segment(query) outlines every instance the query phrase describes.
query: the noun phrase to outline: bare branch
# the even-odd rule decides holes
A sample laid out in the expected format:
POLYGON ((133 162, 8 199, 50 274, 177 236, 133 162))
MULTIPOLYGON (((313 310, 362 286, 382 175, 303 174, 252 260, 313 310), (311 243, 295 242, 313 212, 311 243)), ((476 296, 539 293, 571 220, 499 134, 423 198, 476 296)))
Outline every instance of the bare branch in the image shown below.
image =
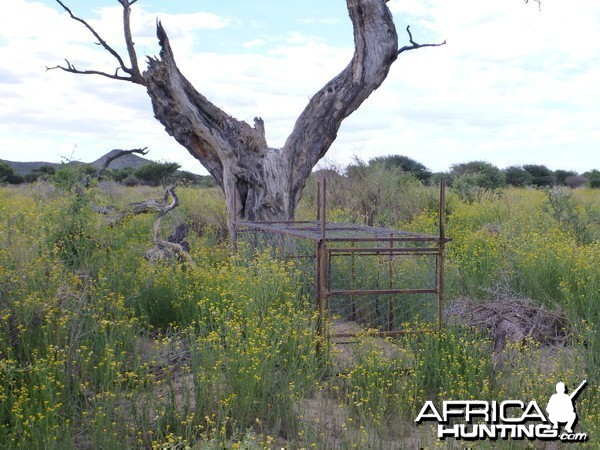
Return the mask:
POLYGON ((113 56, 117 61, 119 66, 115 71, 114 76, 105 72, 94 70, 77 70, 68 60, 66 67, 58 65, 53 67, 47 67, 47 70, 60 69, 70 73, 99 75, 113 79, 132 82, 138 84, 145 85, 145 81, 139 69, 131 35, 129 19, 130 9, 130 5, 138 1, 118 0, 123 6, 124 10, 123 14, 124 20, 124 31, 126 43, 132 67, 127 67, 124 61, 117 51, 112 48, 96 31, 87 21, 77 16, 60 0, 55 0, 70 16, 74 20, 84 25, 87 30, 98 40, 97 44, 101 46, 113 56), (128 76, 118 76, 119 69, 130 75, 128 76))
POLYGON ((110 74, 105 72, 94 70, 79 70, 72 64, 66 59, 67 67, 59 65, 51 67, 46 66, 47 71, 56 69, 60 69, 66 72, 77 74, 92 75, 99 75, 105 77, 122 81, 133 81, 131 77, 127 76, 122 76, 118 75, 118 67, 114 74, 110 74))
POLYGON ((131 10, 130 5, 134 4, 137 0, 132 1, 122 0, 119 1, 123 6, 123 17, 124 35, 131 66, 131 74, 133 79, 143 81, 144 79, 140 71, 131 31, 130 22, 130 14, 131 10))
POLYGON ((70 9, 60 0, 55 0, 70 16, 74 20, 79 22, 85 26, 94 36, 98 40, 98 44, 104 48, 116 58, 120 66, 125 72, 130 73, 131 69, 127 68, 123 60, 119 54, 111 47, 107 43, 87 22, 79 17, 74 15, 70 9))
POLYGON ((171 203, 163 207, 159 212, 153 226, 153 238, 156 245, 155 248, 150 250, 146 255, 165 255, 164 249, 169 249, 173 251, 188 262, 188 263, 193 269, 197 269, 195 262, 184 246, 179 243, 160 239, 158 232, 163 217, 175 208, 179 206, 179 199, 175 191, 177 183, 171 187, 167 188, 164 197, 164 201, 167 201, 168 197, 171 197, 171 203))
MULTIPOLYGON (((175 191, 178 184, 179 183, 175 183, 175 185, 171 187, 166 188, 163 200, 166 202, 170 196, 171 198, 171 203, 165 206, 161 210, 158 215, 158 219, 160 219, 174 209, 179 206, 179 199, 175 191)), ((157 237, 155 232, 154 236, 156 241, 157 237)))
POLYGON ((397 53, 398 55, 406 51, 412 50, 425 47, 436 47, 441 46, 446 44, 446 43, 445 39, 442 43, 432 44, 419 44, 414 41, 412 34, 410 30, 410 25, 406 26, 406 30, 409 36, 409 42, 412 44, 409 46, 405 46, 399 49, 397 53))
POLYGON ((102 176, 110 164, 115 160, 125 155, 133 154, 135 153, 145 155, 148 153, 147 147, 139 149, 133 149, 127 150, 115 149, 116 153, 113 154, 107 157, 98 173, 98 177, 102 176))

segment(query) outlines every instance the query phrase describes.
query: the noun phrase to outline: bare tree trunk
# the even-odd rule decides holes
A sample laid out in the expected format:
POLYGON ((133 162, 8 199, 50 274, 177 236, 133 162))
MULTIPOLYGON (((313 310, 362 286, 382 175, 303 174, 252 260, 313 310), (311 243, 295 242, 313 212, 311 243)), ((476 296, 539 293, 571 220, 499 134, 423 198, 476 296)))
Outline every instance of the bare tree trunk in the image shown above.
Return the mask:
POLYGON ((348 9, 354 28, 355 52, 348 66, 314 95, 297 121, 283 148, 277 149, 267 146, 262 118, 256 118, 253 127, 230 116, 210 102, 194 88, 178 69, 167 35, 161 24, 157 24, 157 33, 161 47, 160 57, 148 59, 148 69, 143 73, 156 117, 170 134, 207 168, 225 193, 230 220, 292 220, 303 189, 313 167, 325 154, 335 139, 342 121, 360 106, 367 97, 381 85, 398 54, 397 32, 385 0, 347 0, 348 9))
POLYGON ((152 101, 155 116, 165 127, 166 131, 198 159, 214 178, 225 193, 230 224, 235 220, 263 221, 268 220, 292 220, 303 189, 312 169, 328 150, 335 139, 341 123, 384 81, 392 64, 402 52, 428 46, 435 46, 444 44, 416 44, 407 28, 411 44, 398 49, 398 37, 392 17, 385 0, 346 0, 354 30, 355 52, 348 66, 313 96, 297 120, 283 147, 279 149, 269 147, 266 141, 264 124, 262 118, 255 118, 253 126, 232 117, 213 104, 195 89, 179 70, 166 33, 161 23, 157 23, 157 34, 161 48, 159 58, 148 58, 148 66, 144 74, 140 73, 129 24, 130 7, 138 0, 118 0, 123 7, 124 34, 130 66, 98 34, 86 21, 77 17, 60 0, 56 0, 73 18, 83 24, 106 50, 114 56, 119 65, 113 74, 91 70, 79 70, 67 60, 67 65, 48 68, 83 74, 94 74, 144 85, 152 101))

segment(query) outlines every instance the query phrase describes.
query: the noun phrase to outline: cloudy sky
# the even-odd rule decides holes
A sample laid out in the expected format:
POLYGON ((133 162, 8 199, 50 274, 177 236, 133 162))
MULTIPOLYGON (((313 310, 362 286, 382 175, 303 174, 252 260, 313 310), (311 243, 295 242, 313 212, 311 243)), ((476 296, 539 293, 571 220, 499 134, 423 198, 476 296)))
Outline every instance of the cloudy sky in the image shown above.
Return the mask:
MULTIPOLYGON (((382 86, 342 126, 338 138, 326 157, 328 164, 347 165, 355 155, 365 161, 377 155, 402 154, 418 160, 434 171, 445 171, 453 164, 483 159, 500 167, 531 163, 581 172, 600 167, 600 0, 543 0, 541 12, 536 3, 524 4, 523 0, 391 0, 388 4, 393 13, 402 46, 406 41, 405 26, 410 25, 417 43, 448 41, 445 47, 422 49, 402 54, 382 86)), ((270 146, 281 146, 311 95, 346 66, 353 51, 352 31, 344 0, 266 0, 190 1, 140 0, 133 6, 132 27, 139 56, 156 55, 155 21, 159 17, 168 33, 180 68, 197 89, 231 115, 251 123, 255 115, 264 118, 270 146)), ((151 159, 177 162, 188 170, 206 174, 196 160, 168 136, 153 116, 149 99, 142 86, 96 77, 44 70, 68 59, 80 69, 115 70, 115 61, 97 45, 81 25, 71 20, 53 0, 12 0, 3 5, 0 20, 0 159, 27 161, 94 160, 113 148, 149 147, 151 159)), ((114 48, 122 50, 120 6, 116 0, 65 0, 75 13, 87 19, 114 48)))

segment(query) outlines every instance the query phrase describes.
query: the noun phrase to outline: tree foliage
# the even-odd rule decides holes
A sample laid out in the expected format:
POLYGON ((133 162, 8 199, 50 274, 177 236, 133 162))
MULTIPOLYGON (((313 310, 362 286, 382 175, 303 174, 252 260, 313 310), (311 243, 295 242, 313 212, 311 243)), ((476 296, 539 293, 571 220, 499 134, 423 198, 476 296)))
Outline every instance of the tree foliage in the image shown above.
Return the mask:
POLYGON ((166 162, 164 163, 152 162, 141 167, 134 171, 134 176, 150 185, 155 186, 161 185, 165 187, 176 173, 180 166, 176 163, 170 163, 166 162))
POLYGON ((0 160, 0 183, 19 184, 24 181, 23 177, 19 176, 20 175, 15 174, 13 168, 6 163, 0 160))
POLYGON ((413 175, 417 179, 426 184, 430 180, 432 173, 426 166, 419 162, 406 156, 400 155, 391 155, 389 156, 382 156, 374 158, 369 161, 369 166, 379 166, 388 169, 396 168, 405 173, 413 175))
POLYGON ((582 175, 588 180, 590 188, 600 188, 600 171, 596 169, 587 172, 582 175))
POLYGON ((511 166, 504 169, 503 171, 505 175, 506 183, 511 186, 516 187, 523 187, 527 186, 531 184, 533 178, 531 174, 525 170, 520 166, 511 166))
POLYGON ((501 192, 498 190, 506 185, 505 176, 503 172, 498 168, 490 163, 483 161, 473 161, 465 163, 455 164, 451 167, 450 177, 451 186, 461 199, 470 203, 482 200, 490 196, 497 196, 501 192))
POLYGON ((532 184, 538 187, 548 186, 552 186, 555 184, 555 180, 553 172, 548 168, 544 165, 537 165, 531 164, 529 165, 524 165, 523 168, 525 170, 532 176, 532 184))
POLYGON ((566 186, 566 179, 570 177, 578 175, 575 171, 559 169, 555 171, 554 172, 554 177, 556 184, 564 186, 565 184, 566 186))
POLYGON ((504 173, 498 168, 492 164, 484 161, 471 161, 471 162, 456 164, 452 165, 450 174, 453 181, 459 177, 463 177, 463 179, 470 179, 472 184, 478 187, 491 190, 500 188, 506 186, 506 179, 504 173))
POLYGON ((132 177, 135 170, 133 167, 122 167, 124 168, 112 169, 108 169, 105 173, 107 177, 117 182, 122 182, 129 177, 132 177))

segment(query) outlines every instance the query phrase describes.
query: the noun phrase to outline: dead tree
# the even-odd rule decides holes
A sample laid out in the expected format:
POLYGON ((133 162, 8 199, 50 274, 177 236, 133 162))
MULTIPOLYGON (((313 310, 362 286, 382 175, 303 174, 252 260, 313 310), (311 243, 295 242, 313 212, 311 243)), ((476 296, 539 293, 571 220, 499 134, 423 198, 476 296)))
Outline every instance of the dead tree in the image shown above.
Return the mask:
POLYGON ((83 24, 97 40, 99 44, 117 60, 117 67, 114 73, 80 69, 68 62, 48 69, 58 69, 77 74, 93 74, 143 85, 151 99, 155 116, 172 136, 202 163, 224 192, 227 204, 229 224, 234 220, 292 220, 303 189, 312 169, 326 153, 335 139, 342 121, 358 108, 369 95, 380 86, 387 76, 391 66, 401 53, 419 48, 446 44, 417 44, 407 26, 409 44, 399 48, 397 32, 386 0, 347 0, 348 12, 353 25, 355 48, 354 55, 347 66, 312 97, 298 118, 282 149, 268 146, 265 135, 265 124, 260 117, 255 118, 252 126, 231 116, 212 103, 192 86, 179 69, 166 32, 161 23, 157 22, 157 35, 161 49, 159 57, 148 57, 146 70, 142 73, 139 67, 130 27, 131 6, 138 0, 117 0, 123 7, 124 34, 128 55, 127 62, 84 20, 78 17, 60 0, 56 0, 73 19, 83 24))

